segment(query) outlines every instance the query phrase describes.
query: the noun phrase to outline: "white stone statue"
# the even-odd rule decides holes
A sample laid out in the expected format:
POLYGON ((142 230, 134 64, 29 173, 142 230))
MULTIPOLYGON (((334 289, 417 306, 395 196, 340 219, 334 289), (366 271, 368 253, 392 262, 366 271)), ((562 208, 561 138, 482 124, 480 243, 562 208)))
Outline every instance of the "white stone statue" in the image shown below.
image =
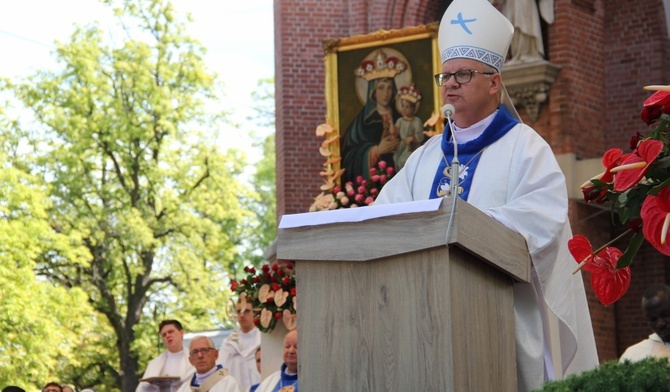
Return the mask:
POLYGON ((548 24, 554 23, 554 0, 499 0, 503 6, 503 13, 513 25, 515 30, 511 44, 511 58, 506 64, 538 62, 545 59, 544 47, 540 20, 540 16, 548 24))

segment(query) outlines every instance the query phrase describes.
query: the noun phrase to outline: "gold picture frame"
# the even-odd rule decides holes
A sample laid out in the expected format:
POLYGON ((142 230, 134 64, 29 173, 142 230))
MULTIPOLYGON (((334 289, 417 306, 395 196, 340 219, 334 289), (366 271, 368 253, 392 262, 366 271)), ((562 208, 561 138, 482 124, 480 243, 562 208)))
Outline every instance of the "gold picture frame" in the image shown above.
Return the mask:
MULTIPOLYGON (((433 75, 440 73, 441 65, 437 40, 438 30, 438 22, 426 25, 417 26, 394 30, 380 30, 373 33, 323 41, 325 67, 326 123, 317 128, 317 135, 326 137, 319 152, 327 158, 321 175, 326 178, 321 190, 328 191, 341 183, 342 170, 341 144, 345 133, 350 125, 363 109, 367 95, 370 95, 365 77, 373 77, 363 73, 366 65, 369 69, 382 57, 396 59, 398 70, 386 79, 393 79, 396 90, 412 85, 422 93, 420 99, 416 104, 416 116, 423 122, 432 125, 431 130, 441 133, 443 120, 439 114, 441 105, 440 89, 434 83, 433 75)), ((351 178, 356 172, 344 176, 351 178)), ((395 106, 395 95, 392 102, 395 106)))

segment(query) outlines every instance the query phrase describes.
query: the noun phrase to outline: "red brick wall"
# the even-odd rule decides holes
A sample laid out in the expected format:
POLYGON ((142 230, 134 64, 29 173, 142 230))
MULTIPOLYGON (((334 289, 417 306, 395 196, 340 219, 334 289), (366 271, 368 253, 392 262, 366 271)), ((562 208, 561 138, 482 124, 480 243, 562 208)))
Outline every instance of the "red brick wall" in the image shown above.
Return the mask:
MULTIPOLYGON (((645 84, 670 84, 670 47, 662 0, 555 0, 555 23, 548 26, 548 59, 562 68, 538 121, 531 124, 550 143, 556 154, 574 153, 578 159, 599 157, 610 147, 627 148, 629 138, 637 130, 645 130, 638 114, 642 101, 651 94, 640 89, 645 84)), ((388 29, 419 25, 439 20, 449 1, 434 0, 275 0, 275 24, 277 183, 277 216, 307 211, 322 182, 319 173, 323 159, 317 151, 322 140, 314 135, 315 127, 325 121, 324 72, 322 41, 388 29)), ((642 248, 632 267, 633 279, 629 292, 615 305, 604 308, 593 295, 588 274, 584 274, 593 325, 601 361, 617 358, 625 348, 649 334, 639 308, 640 296, 651 283, 669 282, 668 258, 660 256, 654 249, 642 248)), ((586 235, 596 248, 614 237, 609 212, 579 201, 572 201, 570 207, 573 232, 586 235)))
POLYGON ((588 4, 570 0, 555 0, 555 22, 548 27, 548 60, 563 67, 551 91, 549 101, 549 110, 544 113, 547 122, 536 128, 549 142, 556 154, 573 153, 582 158, 590 158, 604 152, 604 125, 603 99, 605 95, 604 57, 604 14, 601 1, 588 1, 588 4))
POLYGON ((288 213, 306 212, 321 183, 319 175, 322 158, 317 151, 321 142, 314 134, 315 127, 324 122, 325 113, 323 53, 321 47, 322 40, 346 35, 349 28, 348 1, 285 1, 275 0, 275 14, 276 157, 277 199, 277 209, 278 217, 288 213))

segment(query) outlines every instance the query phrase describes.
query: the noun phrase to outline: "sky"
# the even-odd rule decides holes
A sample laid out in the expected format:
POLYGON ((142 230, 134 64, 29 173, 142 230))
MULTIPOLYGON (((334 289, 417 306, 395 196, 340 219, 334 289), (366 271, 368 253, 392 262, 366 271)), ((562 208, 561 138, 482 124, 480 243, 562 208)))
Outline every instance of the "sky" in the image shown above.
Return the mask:
MULTIPOLYGON (((186 34, 200 41, 207 50, 205 61, 210 70, 216 72, 224 83, 227 96, 221 104, 232 113, 234 122, 242 123, 251 113, 251 94, 255 89, 259 79, 274 77, 274 47, 273 0, 171 0, 179 15, 191 14, 194 22, 186 24, 186 34)), ((76 24, 85 25, 98 21, 104 31, 113 31, 116 20, 113 16, 111 8, 103 5, 97 0, 0 0, 0 77, 25 77, 41 69, 56 69, 57 65, 53 53, 55 41, 67 42, 76 24)), ((228 134, 224 148, 235 147, 247 150, 250 145, 248 129, 231 129, 222 131, 228 134)), ((259 158, 250 152, 251 162, 259 158)), ((265 129, 266 134, 272 131, 265 129)))

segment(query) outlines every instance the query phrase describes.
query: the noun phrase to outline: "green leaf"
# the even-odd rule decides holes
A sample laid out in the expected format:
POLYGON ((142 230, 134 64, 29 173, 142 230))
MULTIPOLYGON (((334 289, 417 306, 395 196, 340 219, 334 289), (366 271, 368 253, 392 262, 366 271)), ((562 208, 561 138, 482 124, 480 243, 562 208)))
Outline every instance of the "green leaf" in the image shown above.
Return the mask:
POLYGON ((648 194, 652 196, 656 196, 659 191, 663 188, 669 185, 670 185, 670 178, 667 179, 658 185, 653 187, 648 193, 648 194))
POLYGON ((644 236, 641 230, 640 230, 632 237, 627 248, 621 257, 618 261, 616 268, 619 269, 627 267, 632 263, 634 257, 637 253, 640 247, 644 241, 644 236))

